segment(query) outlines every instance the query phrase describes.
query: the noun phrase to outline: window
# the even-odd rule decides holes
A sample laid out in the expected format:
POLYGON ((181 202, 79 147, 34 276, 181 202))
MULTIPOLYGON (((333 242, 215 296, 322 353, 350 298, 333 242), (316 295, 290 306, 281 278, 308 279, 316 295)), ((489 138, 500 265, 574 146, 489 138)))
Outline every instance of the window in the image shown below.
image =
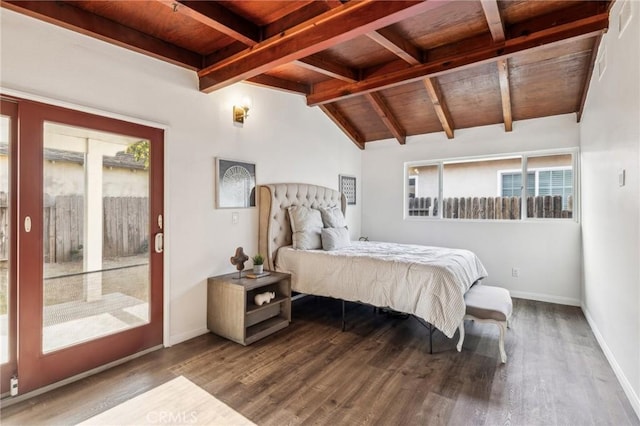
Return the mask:
MULTIPOLYGON (((517 196, 521 196, 522 180, 522 174, 520 170, 516 172, 500 172, 501 177, 500 178, 501 185, 499 189, 499 195, 504 197, 517 196)), ((527 173, 527 195, 535 195, 535 173, 527 173)))
POLYGON ((416 163, 408 170, 407 177, 407 182, 406 197, 408 200, 408 205, 409 215, 414 216, 425 216, 438 217, 439 170, 438 165, 416 163))
POLYGON ((573 218, 575 178, 574 163, 577 152, 573 150, 568 152, 528 153, 510 155, 446 160, 405 164, 406 179, 406 216, 425 216, 448 219, 499 220, 519 220, 529 218, 573 218))

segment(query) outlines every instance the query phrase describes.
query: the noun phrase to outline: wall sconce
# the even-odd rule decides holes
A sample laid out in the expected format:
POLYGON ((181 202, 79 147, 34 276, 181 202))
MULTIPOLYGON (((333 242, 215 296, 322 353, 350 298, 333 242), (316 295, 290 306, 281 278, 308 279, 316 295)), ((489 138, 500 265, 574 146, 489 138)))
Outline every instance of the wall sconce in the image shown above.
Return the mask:
POLYGON ((251 107, 251 101, 248 97, 244 97, 239 104, 233 104, 233 121, 234 125, 241 127, 243 126, 244 122, 248 116, 248 112, 251 107))

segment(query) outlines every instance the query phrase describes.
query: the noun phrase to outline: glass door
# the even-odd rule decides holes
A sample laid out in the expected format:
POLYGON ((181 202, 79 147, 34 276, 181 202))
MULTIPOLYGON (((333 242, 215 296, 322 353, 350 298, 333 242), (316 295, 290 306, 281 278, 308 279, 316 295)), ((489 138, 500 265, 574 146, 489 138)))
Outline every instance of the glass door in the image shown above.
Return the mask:
POLYGON ((20 153, 19 188, 20 236, 18 244, 19 268, 18 282, 20 315, 18 319, 19 353, 18 375, 20 393, 52 383, 162 343, 162 276, 163 250, 162 195, 163 191, 162 130, 31 102, 20 102, 20 153))
POLYGON ((0 118, 0 389, 1 394, 9 393, 11 378, 17 374, 16 349, 16 306, 17 302, 15 272, 15 240, 14 236, 15 222, 15 200, 14 193, 15 175, 15 157, 12 153, 16 146, 17 128, 17 103, 5 99, 1 101, 0 118))

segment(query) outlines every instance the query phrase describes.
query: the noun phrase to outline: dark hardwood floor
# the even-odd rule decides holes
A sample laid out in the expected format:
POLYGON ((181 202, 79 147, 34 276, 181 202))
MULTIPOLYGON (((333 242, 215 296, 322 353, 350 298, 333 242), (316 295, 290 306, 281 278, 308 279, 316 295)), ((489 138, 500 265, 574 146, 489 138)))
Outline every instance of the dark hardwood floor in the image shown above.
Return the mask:
POLYGON ((496 326, 466 323, 467 335, 462 353, 456 353, 457 334, 451 341, 437 331, 434 335, 434 355, 429 354, 428 330, 414 319, 392 319, 373 313, 371 307, 349 304, 347 332, 340 332, 340 301, 307 298, 294 303, 293 321, 290 327, 246 348, 211 334, 204 335, 167 349, 160 350, 67 386, 2 409, 1 424, 75 424, 161 384, 179 375, 184 376, 259 425, 314 424, 349 425, 371 424, 390 425, 636 425, 640 424, 579 308, 514 299, 514 315, 506 338, 507 364, 503 366, 499 360, 496 326))

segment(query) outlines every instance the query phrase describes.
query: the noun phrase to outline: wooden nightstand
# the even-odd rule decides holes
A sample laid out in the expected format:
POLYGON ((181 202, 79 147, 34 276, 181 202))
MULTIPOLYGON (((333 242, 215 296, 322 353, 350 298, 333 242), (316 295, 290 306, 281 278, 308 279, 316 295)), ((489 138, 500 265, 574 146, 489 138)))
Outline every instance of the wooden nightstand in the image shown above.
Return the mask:
POLYGON ((238 272, 208 278, 207 315, 207 326, 210 331, 223 337, 244 345, 248 345, 288 326, 291 320, 291 275, 286 273, 272 272, 268 276, 256 279, 244 278, 238 278, 238 272), (266 292, 275 292, 276 297, 268 303, 258 306, 254 303, 254 295, 266 292))

